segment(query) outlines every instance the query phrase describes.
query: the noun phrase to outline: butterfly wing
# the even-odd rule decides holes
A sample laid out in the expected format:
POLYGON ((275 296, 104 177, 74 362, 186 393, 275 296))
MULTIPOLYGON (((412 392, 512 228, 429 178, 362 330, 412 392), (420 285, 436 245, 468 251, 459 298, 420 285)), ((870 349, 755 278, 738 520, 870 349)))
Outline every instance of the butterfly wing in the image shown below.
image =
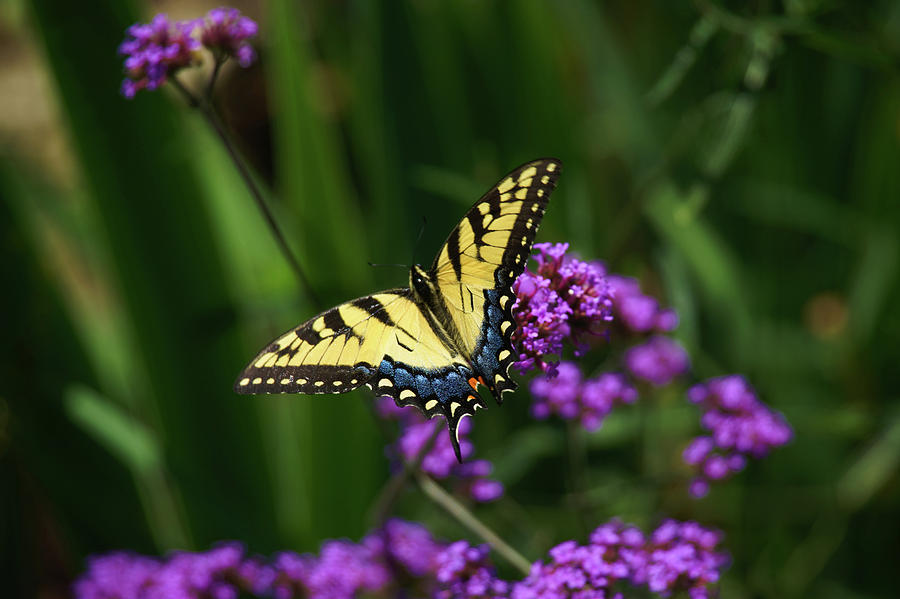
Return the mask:
POLYGON ((500 403, 503 392, 515 389, 515 383, 509 379, 508 370, 514 360, 510 339, 515 327, 511 309, 516 300, 511 285, 524 269, 549 199, 561 172, 561 162, 551 158, 532 161, 513 170, 475 204, 451 233, 432 266, 432 277, 439 290, 438 294, 459 336, 458 343, 467 353, 476 371, 500 403))
POLYGON ((237 393, 343 393, 364 385, 381 395, 391 397, 400 405, 415 405, 429 417, 443 415, 447 420, 455 448, 459 454, 456 430, 459 420, 483 405, 479 396, 474 392, 476 376, 467 359, 456 351, 432 316, 418 304, 410 289, 396 289, 356 299, 328 310, 280 336, 255 357, 237 378, 234 388, 237 393))

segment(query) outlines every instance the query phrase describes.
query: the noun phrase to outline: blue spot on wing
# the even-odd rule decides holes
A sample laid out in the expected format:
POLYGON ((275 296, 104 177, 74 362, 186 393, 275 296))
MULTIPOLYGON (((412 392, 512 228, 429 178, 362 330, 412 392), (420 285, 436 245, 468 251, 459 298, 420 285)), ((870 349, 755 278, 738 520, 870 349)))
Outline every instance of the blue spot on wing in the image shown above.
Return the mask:
POLYGON ((423 399, 435 394, 434 393, 430 379, 424 375, 420 374, 415 377, 416 390, 419 396, 423 399))
POLYGON ((435 378, 431 382, 438 399, 442 404, 446 405, 454 400, 460 401, 469 394, 470 389, 464 379, 457 372, 450 372, 444 376, 435 378))

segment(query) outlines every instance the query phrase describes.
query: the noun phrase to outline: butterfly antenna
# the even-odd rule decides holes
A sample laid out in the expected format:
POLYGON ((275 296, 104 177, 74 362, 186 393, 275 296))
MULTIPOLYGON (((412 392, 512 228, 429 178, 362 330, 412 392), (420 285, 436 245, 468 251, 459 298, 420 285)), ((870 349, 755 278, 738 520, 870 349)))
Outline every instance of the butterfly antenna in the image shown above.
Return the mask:
POLYGON ((423 214, 422 219, 422 223, 420 229, 413 247, 412 263, 415 263, 415 254, 419 244, 422 238, 427 224, 427 219, 423 214))
POLYGON ((406 265, 397 263, 379 263, 367 262, 368 265, 372 267, 400 267, 406 269, 410 268, 406 265))

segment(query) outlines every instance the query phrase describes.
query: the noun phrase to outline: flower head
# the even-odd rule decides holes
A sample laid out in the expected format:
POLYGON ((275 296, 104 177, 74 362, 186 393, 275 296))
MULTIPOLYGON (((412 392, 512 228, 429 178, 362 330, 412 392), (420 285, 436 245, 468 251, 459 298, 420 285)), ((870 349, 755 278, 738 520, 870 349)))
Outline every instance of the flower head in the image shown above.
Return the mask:
POLYGON ((256 55, 254 50, 247 40, 255 36, 259 30, 256 22, 242 14, 235 8, 220 7, 210 10, 202 21, 200 28, 200 41, 216 55, 234 57, 242 67, 249 67, 255 59, 256 55))
POLYGON ((662 386, 670 383, 673 379, 689 370, 690 362, 687 353, 678 343, 668 337, 656 336, 643 343, 635 346, 626 351, 624 358, 626 367, 634 377, 648 381, 657 386, 662 386))
POLYGON ((437 420, 427 420, 417 409, 410 407, 398 407, 392 399, 385 397, 377 401, 377 410, 383 417, 399 421, 401 430, 398 440, 388 450, 406 462, 414 461, 429 441, 434 437, 433 444, 422 459, 421 466, 422 471, 438 479, 454 478, 459 491, 480 502, 490 502, 503 495, 502 483, 488 478, 492 468, 490 462, 484 460, 466 461, 474 452, 474 447, 468 436, 472 426, 470 418, 461 420, 457 427, 460 453, 465 462, 461 464, 457 461, 450 438, 445 434, 435 434, 436 430, 444 425, 437 420))
POLYGON ((680 522, 666 519, 651 535, 646 548, 646 562, 635 571, 634 582, 646 584, 650 591, 658 593, 666 597, 675 592, 687 592, 692 599, 705 599, 709 597, 712 585, 718 582, 721 572, 730 562, 729 554, 717 549, 722 539, 721 532, 705 528, 693 521, 680 522))
POLYGON ((441 588, 435 595, 436 599, 496 599, 507 598, 509 591, 509 583, 496 577, 496 573, 488 558, 489 550, 487 545, 473 547, 466 541, 458 541, 448 546, 437 558, 436 578, 441 588))
POLYGON ((537 419, 544 419, 553 414, 567 420, 579 420, 586 430, 596 430, 602 425, 603 421, 615 405, 633 403, 637 398, 637 391, 627 381, 623 375, 615 373, 603 373, 594 378, 584 380, 578 367, 573 362, 563 362, 558 365, 557 377, 549 374, 537 377, 531 382, 531 392, 535 399, 531 412, 537 419))
POLYGON ((611 310, 612 302, 606 280, 605 268, 598 262, 584 262, 566 254, 569 245, 543 243, 534 245, 537 270, 524 272, 513 285, 517 300, 512 309, 518 326, 512 338, 519 355, 517 366, 523 372, 536 367, 545 371, 552 370, 553 364, 547 357, 560 355, 563 348, 563 341, 567 339, 575 345, 576 354, 582 354, 587 348, 591 338, 603 334, 612 317, 611 310))
POLYGON ((126 30, 126 38, 119 47, 118 53, 126 57, 124 65, 126 78, 123 82, 121 92, 127 98, 133 98, 140 89, 154 90, 166 82, 166 78, 180 69, 198 62, 199 41, 192 37, 192 33, 196 26, 196 21, 171 22, 165 14, 157 14, 149 24, 134 24, 126 30))
POLYGON ((688 399, 702 409, 701 425, 712 434, 695 438, 683 452, 683 460, 698 471, 697 477, 691 484, 691 494, 697 497, 705 495, 709 487, 709 481, 723 479, 743 469, 748 457, 758 459, 764 457, 773 449, 789 442, 792 437, 792 430, 782 415, 773 411, 757 398, 756 394, 744 378, 738 374, 714 378, 691 387, 688 391, 688 399))
POLYGON ((634 334, 657 333, 664 333, 673 331, 677 327, 678 321, 677 314, 671 309, 662 309, 656 299, 642 292, 638 281, 633 278, 612 274, 607 276, 607 280, 612 298, 612 310, 616 323, 628 333, 634 334))

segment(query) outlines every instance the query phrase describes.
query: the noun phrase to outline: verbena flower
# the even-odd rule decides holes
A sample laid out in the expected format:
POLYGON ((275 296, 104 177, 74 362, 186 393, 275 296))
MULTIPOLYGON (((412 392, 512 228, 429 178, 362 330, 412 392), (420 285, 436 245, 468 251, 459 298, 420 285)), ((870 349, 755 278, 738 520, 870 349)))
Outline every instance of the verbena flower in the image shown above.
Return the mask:
POLYGON ((555 361, 551 358, 561 355, 565 339, 574 344, 576 355, 580 355, 589 347, 591 339, 604 334, 612 317, 612 301, 606 280, 605 266, 598 262, 585 262, 566 254, 568 244, 539 243, 534 245, 536 253, 533 257, 537 263, 536 271, 526 271, 513 283, 517 300, 512 309, 518 326, 513 336, 513 343, 519 355, 516 364, 522 373, 535 368, 545 371, 551 370, 555 361))
POLYGON ((532 405, 532 413, 535 418, 542 420, 554 414, 566 420, 578 420, 586 430, 597 430, 602 424, 604 419, 616 404, 632 404, 637 398, 637 391, 621 374, 611 373, 603 373, 594 378, 583 380, 583 376, 576 364, 569 362, 559 363, 557 376, 544 375, 534 378, 529 389, 536 400, 532 405))
POLYGON ((561 543, 549 551, 549 560, 534 563, 528 576, 519 582, 510 582, 498 578, 485 546, 473 547, 464 541, 451 544, 438 557, 437 581, 440 589, 435 596, 439 599, 473 598, 514 599, 619 599, 635 594, 628 589, 645 588, 658 596, 666 597, 678 593, 685 593, 693 599, 704 599, 712 595, 723 570, 730 564, 730 556, 719 548, 723 534, 690 521, 682 522, 667 520, 648 536, 635 527, 614 519, 596 528, 584 546, 572 540, 561 543))
POLYGON ((490 548, 486 545, 473 547, 466 541, 458 541, 448 546, 437 558, 436 579, 441 588, 434 594, 435 599, 502 599, 508 596, 510 584, 496 576, 496 572, 488 557, 490 548))
POLYGON ((142 89, 155 90, 181 69, 199 64, 202 60, 201 48, 205 47, 221 61, 232 56, 244 67, 250 66, 255 59, 255 52, 247 40, 256 35, 258 28, 254 21, 241 15, 237 9, 224 7, 211 10, 203 19, 172 22, 165 14, 157 14, 149 24, 136 24, 126 29, 126 38, 119 47, 119 54, 125 56, 124 68, 126 77, 122 84, 121 93, 127 98, 132 98, 142 89))
POLYGON ((221 7, 209 11, 200 26, 200 41, 217 56, 226 57, 234 57, 242 67, 249 67, 255 59, 256 55, 254 50, 247 40, 255 36, 259 30, 255 21, 242 15, 236 8, 221 7))
POLYGON ((742 469, 748 457, 758 459, 764 457, 773 449, 787 443, 792 437, 792 430, 782 415, 769 409, 758 397, 744 377, 737 375, 728 375, 707 380, 690 388, 687 394, 689 401, 698 405, 702 409, 701 425, 710 432, 711 436, 700 436, 693 440, 683 452, 684 461, 698 471, 690 489, 693 496, 700 497, 707 493, 710 481, 723 479, 742 469))
POLYGON ((118 52, 125 57, 124 67, 126 76, 121 89, 122 94, 127 98, 133 98, 137 92, 143 89, 153 90, 164 84, 168 77, 180 69, 199 62, 198 52, 200 48, 200 42, 191 35, 197 24, 193 21, 171 22, 165 14, 157 14, 149 24, 134 24, 126 30, 126 38, 119 47, 118 52))
POLYGON ((649 382, 657 386, 667 385, 678 376, 687 372, 691 366, 687 352, 675 341, 665 336, 655 336, 645 342, 630 348, 625 352, 624 360, 627 370, 635 377, 649 382))
MULTIPOLYGON (((503 484, 488 478, 493 466, 486 460, 466 460, 474 453, 474 447, 468 437, 471 427, 471 420, 467 418, 460 421, 457 429, 461 455, 464 461, 461 465, 457 460, 449 436, 445 434, 438 434, 431 448, 425 455, 421 463, 422 471, 438 479, 453 479, 458 491, 467 495, 478 502, 490 502, 503 495, 503 484)), ((410 407, 398 407, 391 398, 377 399, 377 410, 383 417, 396 420, 400 423, 401 430, 398 440, 389 448, 389 452, 407 462, 414 461, 439 427, 444 427, 443 423, 436 420, 427 420, 417 409, 410 407)))
POLYGON ((678 592, 686 592, 693 599, 706 599, 711 596, 713 587, 719 580, 722 570, 730 564, 729 554, 716 549, 724 537, 721 532, 705 528, 693 521, 681 522, 667 519, 652 533, 645 549, 646 561, 636 570, 632 581, 637 584, 646 584, 648 589, 665 597, 678 592))
POLYGON ((615 323, 626 333, 634 334, 659 333, 665 333, 673 331, 678 326, 678 317, 674 310, 661 308, 657 300, 641 291, 639 282, 634 278, 613 274, 607 275, 607 281, 612 299, 612 311, 615 323))
POLYGON ((161 560, 125 553, 117 553, 91 558, 88 562, 88 570, 74 585, 75 596, 79 599, 157 599, 207 597, 214 599, 236 599, 242 593, 265 594, 274 579, 272 570, 253 558, 246 557, 240 543, 226 543, 203 553, 176 552, 161 560))
POLYGON ((89 558, 87 571, 72 586, 76 599, 237 599, 242 596, 269 597, 280 599, 319 597, 334 599, 350 599, 361 596, 393 597, 399 588, 418 590, 417 596, 429 596, 434 588, 438 554, 443 551, 446 544, 436 541, 422 525, 391 519, 381 529, 369 534, 358 543, 342 540, 324 542, 318 555, 285 552, 278 554, 269 563, 257 557, 248 557, 239 543, 225 543, 206 552, 174 552, 162 560, 121 552, 89 558))

